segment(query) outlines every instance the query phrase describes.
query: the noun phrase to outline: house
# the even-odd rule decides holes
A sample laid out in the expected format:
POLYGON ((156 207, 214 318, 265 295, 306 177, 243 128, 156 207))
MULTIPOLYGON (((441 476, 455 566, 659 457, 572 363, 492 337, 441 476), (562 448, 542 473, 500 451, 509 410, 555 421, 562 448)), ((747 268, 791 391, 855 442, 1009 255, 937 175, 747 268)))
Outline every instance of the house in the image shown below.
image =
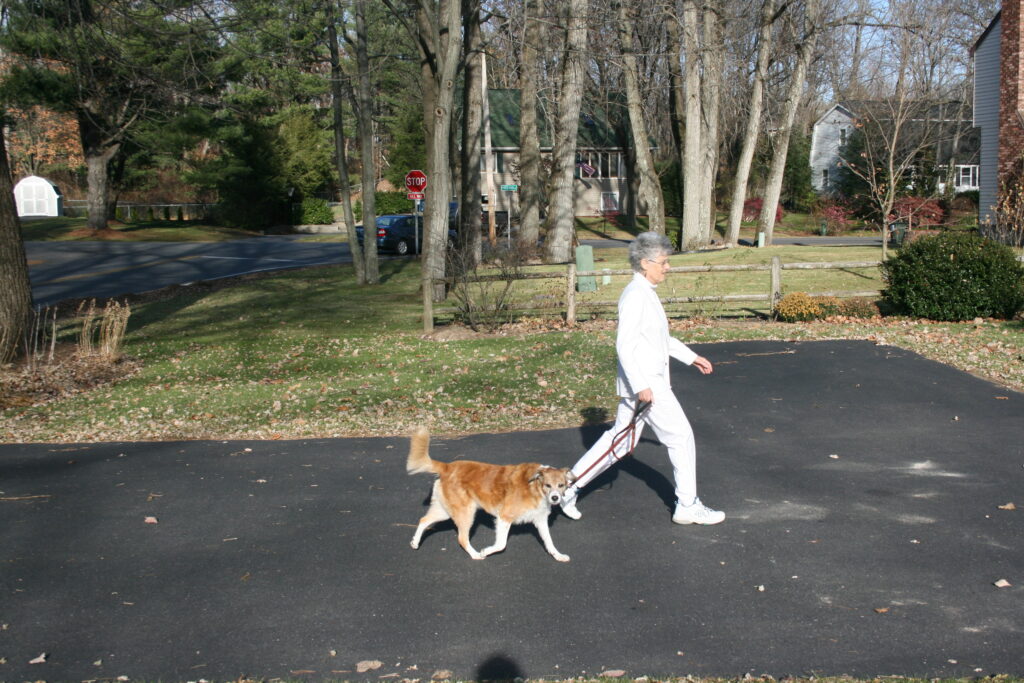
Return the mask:
MULTIPOLYGON (((585 103, 581 111, 578 132, 575 178, 575 215, 580 216, 600 216, 624 212, 629 198, 628 133, 615 129, 601 108, 585 103)), ((520 94, 518 89, 489 89, 488 96, 491 147, 494 157, 493 179, 489 182, 486 161, 482 160, 484 207, 489 207, 488 187, 493 186, 497 211, 510 211, 513 216, 519 213, 517 188, 521 181, 519 173, 519 148, 520 94)), ((542 111, 537 115, 542 158, 550 160, 552 149, 550 128, 542 111)), ((644 207, 637 207, 637 213, 644 213, 644 207)))
POLYGON ((1021 70, 1022 44, 1021 19, 1023 0, 1007 0, 971 49, 974 62, 974 97, 975 125, 981 129, 981 159, 979 205, 979 225, 993 224, 995 210, 1001 185, 1013 175, 1024 153, 1024 93, 1021 70))
MULTIPOLYGON (((955 192, 979 190, 979 131, 973 127, 970 108, 957 102, 919 104, 922 112, 909 114, 904 135, 911 140, 916 136, 927 135, 932 139, 928 143, 934 146, 934 155, 938 169, 946 170, 951 162, 955 165, 953 179, 955 192)), ((841 166, 840 152, 858 126, 858 118, 869 117, 882 124, 894 118, 894 105, 884 101, 850 100, 834 104, 813 124, 810 157, 813 188, 820 193, 833 192, 837 172, 841 166)), ((901 116, 907 116, 907 105, 903 105, 901 116)), ((945 182, 940 182, 940 191, 944 190, 945 182)))

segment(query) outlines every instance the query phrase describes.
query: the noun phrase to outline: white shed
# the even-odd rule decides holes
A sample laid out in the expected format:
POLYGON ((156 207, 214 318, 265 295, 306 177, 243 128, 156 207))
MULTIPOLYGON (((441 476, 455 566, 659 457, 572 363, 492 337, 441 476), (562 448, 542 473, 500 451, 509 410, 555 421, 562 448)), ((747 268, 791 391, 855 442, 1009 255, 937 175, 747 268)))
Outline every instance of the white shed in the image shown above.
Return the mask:
POLYGON ((28 176, 19 181, 15 186, 14 191, 18 215, 22 217, 31 216, 58 216, 63 215, 63 206, 62 195, 57 186, 48 180, 37 176, 28 176))

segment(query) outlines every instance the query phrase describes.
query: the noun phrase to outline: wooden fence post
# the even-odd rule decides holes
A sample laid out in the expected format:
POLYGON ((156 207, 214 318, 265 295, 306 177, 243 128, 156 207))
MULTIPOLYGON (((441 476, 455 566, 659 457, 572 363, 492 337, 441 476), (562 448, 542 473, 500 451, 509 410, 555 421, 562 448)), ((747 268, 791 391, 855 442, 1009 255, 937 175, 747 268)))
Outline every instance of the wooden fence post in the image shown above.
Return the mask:
POLYGON ((781 258, 773 255, 771 263, 771 280, 770 305, 770 313, 773 314, 782 298, 782 275, 781 258))
MULTIPOLYGON (((425 334, 429 334, 433 332, 433 283, 432 279, 428 273, 421 281, 421 285, 423 294, 423 330, 425 334)), ((423 264, 424 272, 427 265, 423 264)))
POLYGON ((576 264, 571 262, 567 265, 567 278, 566 305, 567 309, 566 316, 566 322, 571 327, 575 325, 576 321, 576 303, 575 299, 576 281, 576 264))

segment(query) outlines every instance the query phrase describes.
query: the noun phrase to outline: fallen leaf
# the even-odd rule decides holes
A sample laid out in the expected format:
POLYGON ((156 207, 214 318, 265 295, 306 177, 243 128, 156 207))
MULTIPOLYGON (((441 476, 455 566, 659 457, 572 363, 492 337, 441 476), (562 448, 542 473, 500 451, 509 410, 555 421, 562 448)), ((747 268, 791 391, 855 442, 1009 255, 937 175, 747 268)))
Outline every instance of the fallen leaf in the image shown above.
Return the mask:
POLYGON ((291 672, 293 675, 312 674, 317 672, 315 670, 303 669, 298 670, 292 670, 291 672))
POLYGON ((767 433, 772 433, 776 430, 772 427, 768 427, 763 430, 763 431, 767 433))
POLYGON ((29 662, 31 664, 40 664, 45 663, 48 657, 48 654, 44 652, 29 662))
POLYGON ((883 608, 875 608, 874 610, 876 613, 883 614, 890 612, 890 608, 886 607, 883 608))
POLYGON ((357 672, 362 673, 372 670, 378 669, 382 666, 382 662, 378 660, 364 660, 357 663, 356 668, 357 672))
POLYGON ((996 587, 1003 588, 1010 587, 1012 584, 1005 579, 1001 579, 993 583, 996 587))
POLYGON ((439 670, 434 672, 432 676, 432 680, 444 680, 451 679, 453 676, 451 670, 439 670))
POLYGON ((600 673, 599 675, 603 677, 616 678, 624 676, 626 672, 623 670, 607 670, 600 673))
POLYGON ((1015 510, 1016 508, 1015 504, 1013 502, 1009 502, 1009 503, 1003 505, 999 505, 998 508, 1002 510, 1015 510))
POLYGON ((151 516, 147 516, 144 520, 146 524, 158 524, 158 519, 155 517, 151 516))

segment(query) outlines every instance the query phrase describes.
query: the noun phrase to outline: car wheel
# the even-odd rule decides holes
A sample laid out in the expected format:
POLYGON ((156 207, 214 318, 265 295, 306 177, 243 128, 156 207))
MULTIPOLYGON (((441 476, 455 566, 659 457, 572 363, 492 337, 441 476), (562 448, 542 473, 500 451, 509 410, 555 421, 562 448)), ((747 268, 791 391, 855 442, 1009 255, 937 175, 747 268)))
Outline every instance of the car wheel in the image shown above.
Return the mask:
POLYGON ((404 240, 400 240, 396 245, 396 251, 398 254, 403 256, 408 254, 410 250, 408 243, 404 240))

